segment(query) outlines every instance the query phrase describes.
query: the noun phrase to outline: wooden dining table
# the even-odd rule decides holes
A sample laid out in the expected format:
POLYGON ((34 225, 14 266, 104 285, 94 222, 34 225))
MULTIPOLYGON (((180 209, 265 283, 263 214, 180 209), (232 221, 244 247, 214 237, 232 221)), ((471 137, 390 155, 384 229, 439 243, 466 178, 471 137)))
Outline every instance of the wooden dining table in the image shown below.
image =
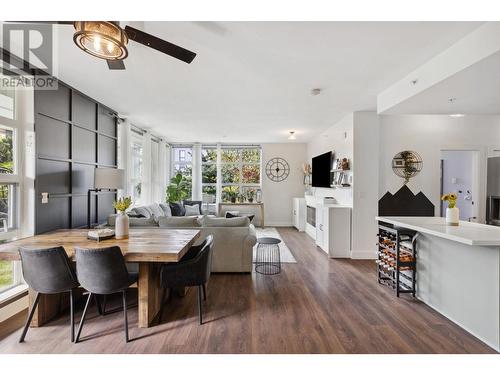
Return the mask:
MULTIPOLYGON (((156 228, 131 228, 128 239, 119 240, 114 238, 101 241, 91 240, 87 238, 88 229, 64 229, 12 241, 0 245, 0 260, 20 261, 19 247, 38 249, 63 246, 70 258, 74 259, 74 251, 75 247, 88 248, 100 248, 112 246, 119 246, 127 262, 139 264, 138 294, 138 327, 149 327, 155 324, 161 306, 162 295, 159 281, 159 273, 161 264, 165 263, 178 262, 200 236, 200 230, 183 230, 156 228)), ((63 304, 61 295, 43 295, 40 300, 32 322, 32 326, 40 326, 58 314, 63 304)), ((30 306, 33 302, 35 293, 30 290, 30 306)))

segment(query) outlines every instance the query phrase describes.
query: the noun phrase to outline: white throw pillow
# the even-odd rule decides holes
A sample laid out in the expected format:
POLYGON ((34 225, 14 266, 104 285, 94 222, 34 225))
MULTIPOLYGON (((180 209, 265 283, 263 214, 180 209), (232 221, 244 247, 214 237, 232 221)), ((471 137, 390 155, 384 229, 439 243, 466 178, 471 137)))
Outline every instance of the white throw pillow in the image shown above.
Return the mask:
POLYGON ((185 211, 185 216, 196 216, 201 214, 199 209, 199 205, 197 204, 195 205, 184 205, 185 211))

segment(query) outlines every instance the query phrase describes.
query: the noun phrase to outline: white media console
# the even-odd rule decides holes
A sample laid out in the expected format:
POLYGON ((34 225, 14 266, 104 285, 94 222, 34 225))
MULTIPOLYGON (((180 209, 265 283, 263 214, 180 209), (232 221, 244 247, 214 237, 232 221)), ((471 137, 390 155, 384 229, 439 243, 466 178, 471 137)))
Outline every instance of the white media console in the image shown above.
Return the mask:
POLYGON ((294 198, 293 209, 294 226, 300 231, 304 231, 315 240, 317 246, 327 253, 330 258, 350 258, 351 254, 351 207, 328 202, 327 204, 323 198, 306 195, 306 198, 294 198))

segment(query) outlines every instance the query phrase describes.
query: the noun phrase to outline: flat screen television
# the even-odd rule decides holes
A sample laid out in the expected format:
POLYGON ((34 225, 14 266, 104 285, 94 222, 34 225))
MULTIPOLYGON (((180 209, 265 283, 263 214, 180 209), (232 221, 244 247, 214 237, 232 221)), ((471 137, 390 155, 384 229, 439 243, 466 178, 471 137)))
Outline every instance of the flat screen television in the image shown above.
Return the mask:
POLYGON ((317 156, 312 159, 312 187, 321 187, 330 188, 331 184, 330 176, 332 161, 332 152, 328 152, 317 156))

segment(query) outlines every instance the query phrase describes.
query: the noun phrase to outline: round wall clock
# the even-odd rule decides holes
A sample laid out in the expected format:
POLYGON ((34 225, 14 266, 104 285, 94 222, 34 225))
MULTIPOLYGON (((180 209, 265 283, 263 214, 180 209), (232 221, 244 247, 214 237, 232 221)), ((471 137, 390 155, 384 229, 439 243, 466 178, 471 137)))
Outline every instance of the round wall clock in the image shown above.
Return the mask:
POLYGON ((266 165, 266 171, 267 177, 271 180, 275 182, 280 182, 286 179, 290 172, 290 168, 288 163, 284 158, 276 157, 269 160, 266 165))

